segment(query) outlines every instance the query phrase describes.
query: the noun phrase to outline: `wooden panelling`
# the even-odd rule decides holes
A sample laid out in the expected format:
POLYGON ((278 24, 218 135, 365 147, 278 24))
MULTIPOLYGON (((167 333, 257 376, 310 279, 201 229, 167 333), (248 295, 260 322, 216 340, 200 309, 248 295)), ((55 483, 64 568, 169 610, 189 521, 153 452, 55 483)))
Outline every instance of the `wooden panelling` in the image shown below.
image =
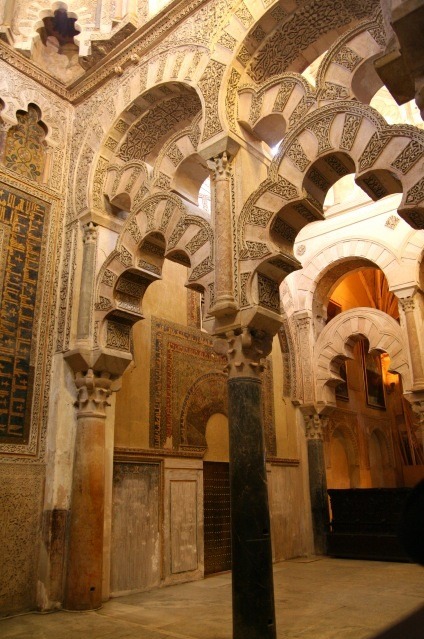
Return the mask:
POLYGON ((113 489, 112 524, 111 577, 111 592, 115 594, 132 591, 143 590, 159 585, 161 577, 160 510, 161 499, 160 482, 160 464, 150 463, 125 463, 117 462, 114 467, 113 489))
POLYGON ((171 530, 171 571, 173 574, 196 570, 198 566, 197 541, 197 481, 172 480, 170 484, 171 494, 171 500, 170 504, 171 510, 170 516, 171 530))

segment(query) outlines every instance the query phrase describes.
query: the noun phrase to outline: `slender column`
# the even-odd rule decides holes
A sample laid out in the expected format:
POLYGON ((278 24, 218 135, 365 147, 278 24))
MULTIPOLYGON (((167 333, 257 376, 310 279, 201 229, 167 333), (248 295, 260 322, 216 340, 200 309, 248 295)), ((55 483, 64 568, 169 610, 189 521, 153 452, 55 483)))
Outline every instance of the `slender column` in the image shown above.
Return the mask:
POLYGON ((90 322, 93 305, 93 287, 95 272, 97 237, 98 233, 96 227, 92 221, 84 226, 83 233, 83 256, 81 281, 79 307, 77 329, 77 339, 80 340, 88 339, 90 332, 90 322))
POLYGON ((236 310, 233 287, 232 238, 231 200, 230 179, 231 175, 230 160, 226 152, 222 153, 208 162, 211 172, 214 195, 213 199, 214 207, 215 249, 215 303, 210 310, 211 314, 216 316, 223 315, 236 310))
POLYGON ((317 554, 325 554, 327 545, 326 540, 326 535, 329 530, 329 512, 327 490, 323 435, 323 430, 326 426, 327 419, 315 413, 310 415, 305 415, 306 436, 307 440, 310 494, 315 552, 317 554))
POLYGON ((261 415, 261 374, 263 367, 261 360, 270 352, 272 339, 269 335, 244 328, 240 335, 228 334, 228 344, 221 343, 221 352, 227 352, 229 377, 228 383, 229 399, 230 466, 232 548, 233 639, 276 639, 276 630, 273 587, 272 554, 263 429, 261 415))
POLYGON ((409 296, 411 297, 400 298, 399 301, 404 312, 406 328, 408 337, 409 347, 413 377, 413 387, 424 387, 424 371, 421 353, 421 349, 415 317, 415 305, 414 296, 409 296))
POLYGON ((87 610, 99 608, 102 602, 103 532, 104 526, 105 462, 105 432, 106 408, 111 390, 112 379, 108 373, 99 374, 90 369, 85 373, 76 373, 75 381, 78 390, 77 409, 77 425, 72 493, 64 608, 71 610, 87 610))

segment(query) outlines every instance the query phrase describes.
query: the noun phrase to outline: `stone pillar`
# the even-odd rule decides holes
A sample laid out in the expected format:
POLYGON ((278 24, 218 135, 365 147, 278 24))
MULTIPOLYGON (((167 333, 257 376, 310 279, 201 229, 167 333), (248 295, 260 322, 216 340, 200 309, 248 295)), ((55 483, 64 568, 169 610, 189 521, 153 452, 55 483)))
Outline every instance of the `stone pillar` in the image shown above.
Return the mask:
POLYGON ((103 533, 104 527, 105 461, 105 431, 106 409, 113 381, 109 373, 99 373, 90 369, 85 372, 77 372, 75 380, 78 392, 77 407, 77 425, 71 506, 64 608, 71 610, 92 610, 100 607, 102 602, 103 533))
POLYGON ((97 240, 97 228, 93 222, 90 222, 83 227, 83 255, 81 279, 77 329, 77 340, 87 340, 91 332, 91 314, 93 307, 93 289, 95 273, 97 240))
POLYGON ((309 480, 315 552, 315 554, 326 554, 326 535, 329 531, 329 512, 324 451, 323 430, 327 425, 327 418, 320 416, 316 413, 303 416, 305 421, 308 456, 309 480))
POLYGON ((215 249, 215 302, 209 312, 216 317, 236 311, 237 307, 234 298, 233 282, 232 231, 231 186, 230 181, 231 177, 230 160, 226 151, 207 162, 211 171, 214 209, 215 249))
POLYGON ((415 304, 413 296, 398 299, 404 312, 406 328, 408 338, 413 380, 413 388, 424 388, 424 370, 421 352, 421 348, 415 316, 415 304))
POLYGON ((228 341, 217 340, 217 351, 227 354, 229 377, 228 384, 229 406, 230 468, 232 551, 233 639, 276 639, 276 630, 273 585, 272 556, 263 428, 261 416, 261 374, 263 367, 261 361, 271 351, 272 337, 262 332, 243 328, 241 334, 227 333, 228 341))
POLYGON ((312 362, 313 342, 313 335, 312 314, 310 310, 303 310, 294 312, 294 319, 297 331, 300 357, 299 359, 301 368, 302 388, 303 403, 311 405, 315 399, 315 385, 312 362))

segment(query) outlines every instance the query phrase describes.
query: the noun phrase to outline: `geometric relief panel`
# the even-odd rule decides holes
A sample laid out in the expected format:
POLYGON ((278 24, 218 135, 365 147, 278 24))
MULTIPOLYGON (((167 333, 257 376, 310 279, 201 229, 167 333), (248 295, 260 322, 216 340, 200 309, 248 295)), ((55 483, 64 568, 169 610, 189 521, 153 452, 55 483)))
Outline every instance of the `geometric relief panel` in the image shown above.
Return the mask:
MULTIPOLYGON (((152 317, 151 322, 150 435, 150 445, 155 448, 172 448, 177 450, 183 447, 204 450, 206 446, 205 431, 207 421, 214 412, 222 412, 228 415, 226 385, 223 371, 226 365, 226 358, 214 352, 212 338, 204 332, 152 317), (209 383, 211 392, 206 389, 209 383)), ((273 402, 273 383, 271 363, 267 358, 262 382, 262 414, 267 452, 270 456, 276 454, 276 447, 273 402)))
POLYGON ((0 443, 15 443, 22 444, 28 442, 31 407, 31 401, 34 378, 34 367, 31 358, 31 353, 34 348, 34 316, 36 307, 40 260, 45 219, 49 212, 50 205, 0 182, 0 238, 1 242, 0 259, 0 305, 0 443))
POLYGON ((0 469, 0 483, 1 487, 0 500, 0 610, 3 615, 34 608, 36 600, 38 547, 40 543, 42 503, 45 472, 45 467, 40 465, 28 466, 21 464, 1 464, 0 469))

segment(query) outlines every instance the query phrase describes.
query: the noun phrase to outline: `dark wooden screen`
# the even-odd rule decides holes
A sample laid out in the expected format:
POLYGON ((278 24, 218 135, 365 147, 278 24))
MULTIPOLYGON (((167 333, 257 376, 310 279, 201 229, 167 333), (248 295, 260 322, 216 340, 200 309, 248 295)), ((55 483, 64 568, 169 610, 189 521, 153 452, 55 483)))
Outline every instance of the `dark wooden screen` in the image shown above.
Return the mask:
POLYGON ((211 574, 231 569, 231 532, 230 509, 229 464, 218 462, 204 462, 204 542, 205 564, 205 574, 211 574))

